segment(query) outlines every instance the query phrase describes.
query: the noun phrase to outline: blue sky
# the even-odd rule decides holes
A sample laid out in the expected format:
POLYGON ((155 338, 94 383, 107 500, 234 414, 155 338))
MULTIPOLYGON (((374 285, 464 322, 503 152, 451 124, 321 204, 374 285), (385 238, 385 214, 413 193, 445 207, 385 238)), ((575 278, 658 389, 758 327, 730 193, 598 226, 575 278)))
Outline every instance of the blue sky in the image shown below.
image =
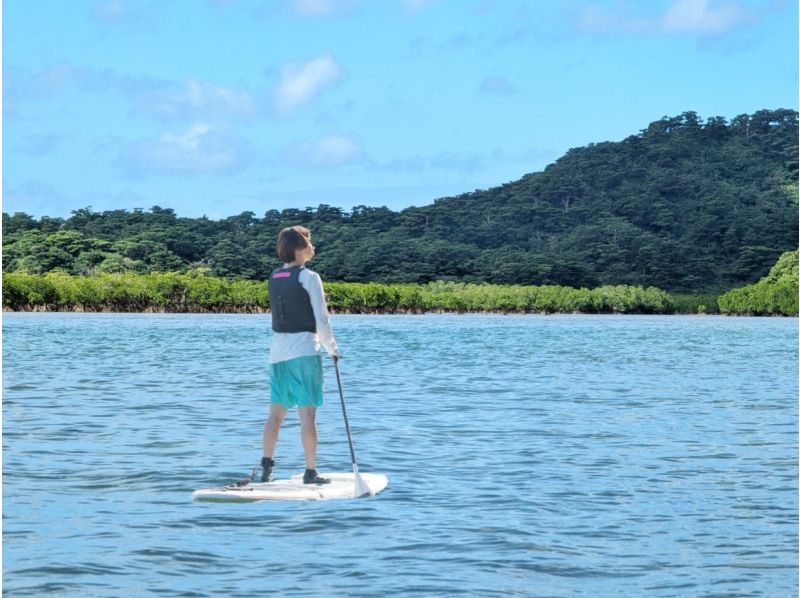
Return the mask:
POLYGON ((226 217, 250 210, 261 216, 267 210, 328 204, 348 209, 356 205, 401 207, 430 204, 437 198, 492 187, 544 168, 571 147, 627 137, 663 116, 694 110, 702 117, 730 117, 766 108, 798 108, 797 3, 779 0, 654 0, 649 2, 584 0, 69 0, 6 0, 3 4, 3 211, 65 217, 87 205, 97 210, 170 207, 182 216, 226 217))

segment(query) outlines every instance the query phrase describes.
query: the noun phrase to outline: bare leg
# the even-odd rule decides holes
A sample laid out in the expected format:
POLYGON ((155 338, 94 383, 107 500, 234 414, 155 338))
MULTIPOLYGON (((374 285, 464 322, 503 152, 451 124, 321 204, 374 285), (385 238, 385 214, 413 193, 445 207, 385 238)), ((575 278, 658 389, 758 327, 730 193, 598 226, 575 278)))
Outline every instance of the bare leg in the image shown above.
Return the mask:
POLYGON ((317 444, 317 433, 315 420, 316 408, 312 406, 297 409, 301 420, 301 437, 305 455, 306 469, 315 469, 317 444))
POLYGON ((280 428, 287 411, 284 407, 278 404, 271 404, 268 418, 264 425, 263 435, 262 452, 262 457, 272 458, 280 432, 280 428))

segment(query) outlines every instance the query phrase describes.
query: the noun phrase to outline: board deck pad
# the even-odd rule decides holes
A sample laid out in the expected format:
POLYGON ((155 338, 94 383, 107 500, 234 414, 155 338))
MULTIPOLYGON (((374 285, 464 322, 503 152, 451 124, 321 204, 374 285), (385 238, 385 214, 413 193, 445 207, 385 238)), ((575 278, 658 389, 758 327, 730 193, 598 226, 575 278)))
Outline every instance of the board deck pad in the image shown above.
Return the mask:
MULTIPOLYGON (((319 485, 311 484, 303 484, 303 474, 298 474, 289 479, 260 483, 253 483, 238 487, 230 485, 224 487, 200 489, 193 492, 192 497, 194 501, 237 502, 303 500, 322 500, 355 498, 355 478, 353 472, 326 472, 318 475, 330 479, 332 483, 319 485)), ((375 495, 388 486, 388 478, 381 474, 360 472, 361 478, 375 495)))

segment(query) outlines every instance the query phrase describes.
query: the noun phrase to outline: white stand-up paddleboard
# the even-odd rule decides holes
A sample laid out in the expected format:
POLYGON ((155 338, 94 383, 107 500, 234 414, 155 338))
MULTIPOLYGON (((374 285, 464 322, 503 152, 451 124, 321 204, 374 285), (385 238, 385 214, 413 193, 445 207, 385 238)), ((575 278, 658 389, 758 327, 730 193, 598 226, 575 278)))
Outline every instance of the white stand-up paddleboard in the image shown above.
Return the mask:
MULTIPOLYGON (((216 488, 200 489, 193 492, 192 498, 197 501, 236 502, 306 500, 321 500, 357 498, 355 476, 354 472, 344 473, 334 473, 324 472, 319 475, 332 481, 328 484, 303 484, 303 474, 296 475, 287 480, 279 480, 263 483, 252 483, 242 486, 233 485, 216 488)), ((388 484, 388 478, 382 474, 370 473, 360 473, 360 476, 374 495, 386 488, 388 484)))

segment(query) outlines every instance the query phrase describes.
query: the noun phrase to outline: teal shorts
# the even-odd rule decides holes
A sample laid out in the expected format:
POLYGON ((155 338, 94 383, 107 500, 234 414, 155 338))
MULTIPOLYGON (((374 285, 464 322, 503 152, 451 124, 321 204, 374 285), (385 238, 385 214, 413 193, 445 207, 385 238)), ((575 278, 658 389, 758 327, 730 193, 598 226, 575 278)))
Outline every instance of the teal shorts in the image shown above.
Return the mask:
POLYGON ((322 359, 319 355, 299 357, 285 361, 270 364, 271 404, 278 404, 288 409, 295 407, 321 406, 323 402, 323 378, 322 359))

